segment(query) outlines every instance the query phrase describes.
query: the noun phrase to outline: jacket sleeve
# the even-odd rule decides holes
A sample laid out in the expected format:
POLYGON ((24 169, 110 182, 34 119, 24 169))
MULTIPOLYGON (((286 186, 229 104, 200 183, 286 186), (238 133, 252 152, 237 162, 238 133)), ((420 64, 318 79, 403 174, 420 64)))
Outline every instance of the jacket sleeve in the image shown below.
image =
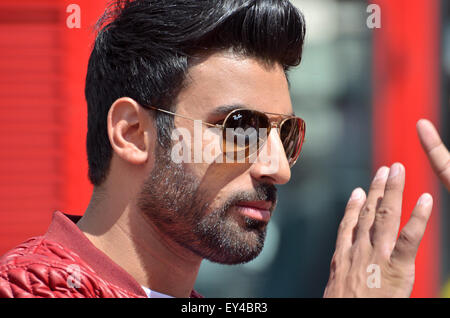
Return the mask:
POLYGON ((25 265, 15 266, 10 264, 5 268, 0 269, 0 298, 72 298, 95 297, 95 288, 92 288, 87 280, 82 278, 76 266, 60 266, 63 264, 52 264, 52 266, 45 264, 34 263, 25 265))

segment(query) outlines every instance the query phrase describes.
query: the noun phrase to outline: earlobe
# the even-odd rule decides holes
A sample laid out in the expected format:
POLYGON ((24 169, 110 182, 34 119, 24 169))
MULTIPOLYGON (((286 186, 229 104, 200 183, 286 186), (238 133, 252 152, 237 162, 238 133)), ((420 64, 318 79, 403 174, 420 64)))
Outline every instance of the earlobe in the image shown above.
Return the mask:
POLYGON ((107 125, 108 136, 113 150, 119 157, 128 162, 134 164, 143 164, 148 160, 149 152, 149 121, 148 114, 144 113, 142 109, 137 102, 130 98, 124 97, 115 101, 108 112, 107 125))

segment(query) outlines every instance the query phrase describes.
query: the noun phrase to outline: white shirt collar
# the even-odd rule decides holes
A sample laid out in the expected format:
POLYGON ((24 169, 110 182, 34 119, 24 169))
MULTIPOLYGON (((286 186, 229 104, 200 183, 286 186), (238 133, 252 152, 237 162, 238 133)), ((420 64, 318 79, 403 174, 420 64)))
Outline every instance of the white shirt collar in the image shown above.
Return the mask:
POLYGON ((173 296, 171 296, 154 291, 144 286, 141 286, 146 293, 148 298, 173 298, 173 296))

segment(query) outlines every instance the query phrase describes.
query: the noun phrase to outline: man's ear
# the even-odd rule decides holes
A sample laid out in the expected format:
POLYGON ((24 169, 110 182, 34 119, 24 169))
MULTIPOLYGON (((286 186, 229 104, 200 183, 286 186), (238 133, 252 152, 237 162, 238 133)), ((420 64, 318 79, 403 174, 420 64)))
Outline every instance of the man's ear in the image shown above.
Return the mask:
POLYGON ((131 98, 123 97, 116 100, 112 105, 108 113, 107 122, 107 127, 109 139, 114 152, 121 158, 129 163, 138 165, 143 164, 148 160, 151 150, 153 138, 149 135, 155 133, 152 118, 147 111, 131 98))

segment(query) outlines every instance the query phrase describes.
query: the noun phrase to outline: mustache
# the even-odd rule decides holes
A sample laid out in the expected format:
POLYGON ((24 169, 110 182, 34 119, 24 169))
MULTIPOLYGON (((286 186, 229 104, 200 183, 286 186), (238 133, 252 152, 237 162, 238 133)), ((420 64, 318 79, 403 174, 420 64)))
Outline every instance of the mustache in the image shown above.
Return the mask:
POLYGON ((254 191, 240 191, 235 193, 230 196, 222 206, 222 211, 226 211, 231 207, 241 202, 246 201, 267 201, 272 202, 271 213, 275 207, 277 200, 277 190, 275 186, 271 184, 260 184, 255 187, 254 191))

